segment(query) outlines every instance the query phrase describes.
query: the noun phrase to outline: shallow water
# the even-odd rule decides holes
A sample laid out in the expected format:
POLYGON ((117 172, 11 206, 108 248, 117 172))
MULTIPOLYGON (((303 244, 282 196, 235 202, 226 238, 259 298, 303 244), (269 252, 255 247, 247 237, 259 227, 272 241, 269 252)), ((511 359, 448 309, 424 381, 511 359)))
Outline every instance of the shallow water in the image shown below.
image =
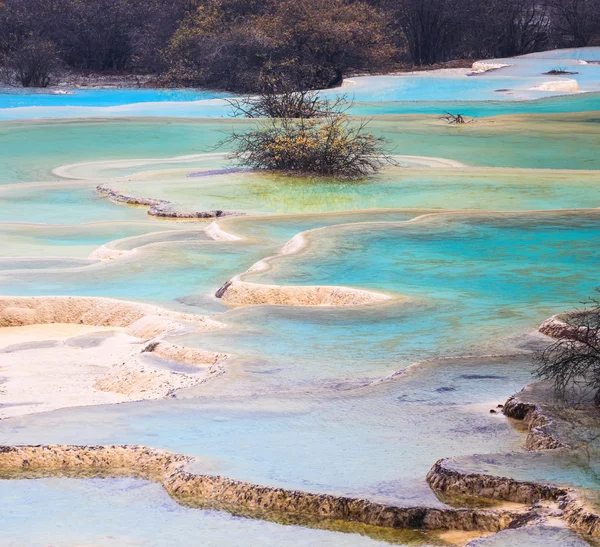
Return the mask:
POLYGON ((586 112, 598 110, 600 102, 600 93, 596 92, 574 94, 540 99, 533 99, 517 101, 499 100, 495 97, 491 100, 481 101, 465 101, 461 98, 450 102, 430 101, 407 101, 401 100, 393 102, 373 102, 355 103, 351 113, 358 116, 389 115, 441 115, 448 111, 474 117, 505 115, 538 114, 552 114, 586 112))
POLYGON ((253 545, 287 546, 340 545, 366 547, 389 544, 377 539, 378 535, 398 545, 445 545, 432 538, 409 532, 392 534, 380 529, 365 527, 356 534, 289 526, 232 516, 227 513, 186 508, 169 498, 160 486, 140 480, 95 478, 81 479, 40 478, 32 480, 0 480, 0 495, 2 510, 2 546, 20 547, 25 544, 30 547, 47 546, 49 539, 55 547, 70 547, 74 545, 87 545, 102 546, 117 545, 130 547, 147 545, 171 547, 174 541, 183 546, 201 545, 209 547, 223 547, 253 545), (369 532, 373 537, 358 534, 369 532))
POLYGON ((10 185, 0 186, 0 222, 30 224, 34 223, 63 225, 68 224, 76 225, 91 222, 120 221, 127 221, 132 220, 143 221, 149 219, 146 210, 140 207, 128 207, 116 204, 98 195, 95 191, 95 184, 79 183, 63 183, 48 185, 10 185))
MULTIPOLYGON (((58 180, 53 170, 65 165, 80 164, 65 171, 69 176, 93 180, 98 184, 114 177, 123 177, 140 172, 183 167, 192 171, 196 168, 212 168, 230 165, 222 155, 215 155, 215 146, 234 125, 239 129, 248 125, 244 120, 133 120, 9 122, 0 125, 0 184, 58 180), (187 155, 197 155, 191 159, 171 159, 187 155), (35 161, 31 161, 31 149, 36 150, 35 161)), ((459 127, 449 126, 435 117, 417 117, 381 116, 371 122, 372 130, 386 135, 390 141, 390 154, 447 158, 474 166, 559 169, 599 169, 600 160, 594 150, 600 145, 600 124, 595 113, 538 116, 520 116, 482 120, 459 127)), ((206 179, 197 179, 198 184, 210 184, 206 179)), ((436 113, 440 115, 445 111, 441 107, 436 113)))
POLYGON ((188 121, 119 120, 109 121, 101 120, 9 122, 0 125, 0 183, 45 181, 58 179, 51 170, 64 165, 89 161, 148 158, 165 158, 187 154, 207 153, 224 135, 221 131, 231 128, 231 121, 210 122, 188 121), (31 150, 35 150, 35 161, 31 161, 31 150))
POLYGON ((588 543, 569 530, 564 528, 554 528, 550 526, 535 526, 512 530, 507 530, 498 534, 484 538, 472 543, 472 547, 581 547, 585 547, 589 545, 588 543))
POLYGON ((491 298, 503 304, 512 304, 518 307, 531 298, 542 304, 544 293, 550 293, 549 299, 568 299, 569 286, 575 292, 586 292, 594 276, 590 268, 600 257, 587 244, 600 236, 600 211, 566 213, 561 212, 427 215, 414 222, 393 224, 365 223, 314 231, 307 234, 307 245, 297 254, 284 255, 270 262, 271 268, 267 273, 248 274, 244 279, 260 283, 279 283, 307 285, 337 284, 395 292, 431 299, 449 294, 455 299, 473 300, 491 298), (552 283, 561 284, 560 288, 552 288, 552 283))
POLYGON ((227 96, 227 93, 189 89, 72 89, 68 94, 58 93, 53 90, 18 88, 2 88, 0 92, 0 108, 33 107, 58 107, 65 106, 106 107, 137 103, 148 103, 183 101, 198 101, 212 99, 227 96))
POLYGON ((168 174, 140 175, 127 180, 119 180, 107 184, 112 188, 127 195, 169 200, 180 210, 223 210, 253 213, 281 213, 285 214, 395 208, 466 209, 521 210, 600 207, 600 173, 593 171, 584 172, 549 170, 455 168, 432 169, 397 167, 387 169, 379 175, 359 181, 344 182, 323 178, 304 179, 298 177, 248 172, 213 176, 199 179, 189 178, 187 170, 168 174))
MULTIPOLYGON (((159 224, 155 221, 142 221, 105 222, 78 224, 75 231, 71 225, 28 224, 20 223, 0 222, 0 234, 3 244, 0 250, 0 256, 11 257, 54 257, 58 256, 86 258, 100 246, 109 242, 126 238, 117 248, 126 250, 168 237, 175 239, 202 239, 204 232, 192 231, 191 236, 187 231, 194 226, 202 226, 206 223, 181 223, 165 221, 159 224), (168 234, 141 237, 142 234, 153 233, 162 228, 169 231, 168 234)), ((54 215, 56 210, 52 208, 54 215)))
MULTIPOLYGON (((73 295, 108 296, 117 298, 142 300, 177 308, 185 307, 188 311, 199 312, 223 311, 226 307, 214 297, 214 292, 230 277, 246 269, 265 256, 271 254, 300 228, 313 228, 330 225, 348 219, 348 216, 314 215, 292 224, 286 217, 271 219, 269 237, 264 240, 255 239, 250 241, 220 242, 209 239, 201 231, 208 223, 154 221, 155 231, 177 227, 177 233, 130 239, 116 243, 113 247, 123 250, 136 249, 136 253, 124 256, 118 260, 93 264, 85 268, 63 269, 53 273, 32 269, 16 272, 7 271, 0 273, 0 293, 22 295, 73 295), (186 233, 190 228, 196 228, 191 234, 186 233), (171 283, 165 283, 164 279, 170 279, 171 283)), ((384 212, 379 216, 384 219, 402 220, 413 217, 416 213, 404 212, 384 212)), ((147 222, 135 231, 142 233, 150 231, 147 222)), ((121 232, 121 236, 135 234, 132 224, 130 232, 121 232)), ((124 210, 129 208, 114 205, 124 210)), ((53 231, 45 231, 48 236, 53 231)))
POLYGON ((4 420, 0 425, 0 433, 7 443, 22 444, 31 442, 96 444, 129 443, 149 445, 203 457, 193 468, 198 471, 224 475, 254 482, 310 491, 352 495, 403 505, 441 505, 425 483, 425 475, 436 460, 448 454, 486 453, 500 447, 519 449, 523 439, 502 417, 488 414, 489 405, 501 401, 525 379, 523 360, 459 361, 417 368, 409 374, 359 392, 315 395, 299 393, 295 395, 248 397, 245 377, 231 379, 235 398, 166 400, 153 402, 66 410, 18 419, 4 420))
POLYGON ((470 456, 458 459, 455 466, 454 461, 451 467, 470 472, 484 472, 497 476, 506 476, 519 480, 538 481, 548 484, 574 486, 580 488, 598 490, 600 483, 597 475, 600 468, 600 460, 597 448, 589 450, 558 450, 531 452, 524 454, 494 454, 470 456))

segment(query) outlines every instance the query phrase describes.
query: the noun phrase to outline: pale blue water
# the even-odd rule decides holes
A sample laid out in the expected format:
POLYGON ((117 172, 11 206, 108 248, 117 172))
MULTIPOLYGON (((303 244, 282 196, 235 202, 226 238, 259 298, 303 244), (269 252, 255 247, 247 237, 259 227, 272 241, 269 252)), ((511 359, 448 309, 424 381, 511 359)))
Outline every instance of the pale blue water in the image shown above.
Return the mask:
MULTIPOLYGON (((325 93, 332 95, 346 93, 357 103, 352 113, 361 114, 388 113, 428 113, 459 108, 472 115, 523 112, 523 107, 518 101, 531 101, 565 94, 560 91, 542 91, 533 89, 547 82, 569 79, 577 80, 581 92, 600 92, 600 64, 580 64, 582 60, 600 60, 600 48, 586 48, 581 50, 564 50, 508 59, 490 60, 496 63, 510 64, 511 66, 482 74, 468 76, 466 71, 427 72, 407 74, 350 78, 345 87, 325 93), (578 74, 553 76, 544 74, 549 71, 563 68, 578 74), (472 102, 480 103, 466 108, 472 102), (436 102, 434 107, 426 102, 436 102)), ((199 117, 223 117, 228 115, 229 105, 222 98, 228 94, 202 90, 102 89, 71 89, 68 94, 58 94, 51 90, 17 90, 13 88, 0 89, 0 119, 60 118, 126 116, 199 117)), ((552 112, 581 111, 582 103, 562 99, 540 104, 538 111, 552 112)), ((597 98, 591 98, 587 105, 597 103, 597 98)))
MULTIPOLYGON (((509 94, 500 93, 490 88, 484 93, 480 93, 469 81, 450 85, 444 81, 435 86, 420 76, 417 81, 407 80, 402 88, 380 89, 362 92, 356 89, 343 90, 355 103, 349 113, 359 116, 383 114, 442 114, 448 111, 461 113, 470 116, 489 116, 502 114, 579 112, 597 110, 600 101, 597 85, 587 93, 566 95, 558 93, 538 92, 524 94, 518 101, 509 94), (451 87, 443 94, 444 100, 437 99, 437 91, 441 87, 451 87)), ((169 118, 228 118, 231 110, 226 102, 216 99, 207 101, 187 102, 178 101, 153 103, 139 102, 110 107, 88 106, 31 106, 0 109, 0 120, 12 120, 76 118, 162 117, 169 118)), ((493 86, 507 84, 511 82, 493 82, 493 86)))
POLYGON ((166 158, 187 154, 208 153, 223 136, 223 132, 232 127, 224 121, 203 122, 188 120, 163 120, 159 123, 150 120, 122 121, 91 120, 80 122, 64 120, 45 122, 16 122, 0 124, 0 179, 2 183, 47 181, 58 179, 52 173, 52 169, 68 164, 92 161, 145 158, 166 158), (32 150, 35 150, 35 161, 32 161, 32 150))
POLYGON ((375 227, 351 227, 323 232, 323 238, 316 237, 306 253, 298 256, 286 256, 273 262, 274 271, 245 277, 248 281, 295 285, 341 285, 386 291, 411 296, 415 300, 352 310, 251 307, 226 313, 220 319, 235 326, 235 338, 228 331, 199 334, 182 339, 186 344, 233 352, 260 361, 254 368, 278 371, 265 379, 270 388, 280 383, 288 388, 313 384, 312 390, 334 385, 343 377, 348 386, 402 369, 413 361, 442 356, 510 352, 522 343, 522 333, 534 328, 555 311, 579 305, 582 295, 591 294, 597 283, 595 268, 600 256, 587 246, 600 236, 600 215, 584 217, 555 214, 541 219, 506 216, 493 221, 484 220, 412 224, 397 228, 375 227))
POLYGON ((0 109, 22 107, 57 107, 70 106, 107 107, 138 103, 156 103, 206 100, 228 96, 228 93, 203 90, 187 89, 74 89, 68 89, 68 94, 59 94, 52 90, 12 88, 0 88, 0 109))
POLYGON ((442 116, 445 112, 460 113, 467 116, 476 117, 533 113, 540 114, 552 114, 568 112, 580 112, 595 111, 600 109, 600 93, 595 92, 581 94, 515 101, 501 100, 495 95, 487 101, 467 101, 460 95, 451 101, 444 102, 433 100, 415 101, 413 102, 400 98, 395 102, 356 102, 352 110, 353 115, 429 114, 442 116))
POLYGON ((105 221, 148 220, 148 216, 145 208, 118 205, 105 198, 99 196, 94 189, 96 184, 68 183, 58 185, 9 187, 4 185, 0 191, 0 222, 12 222, 62 224, 77 224, 86 222, 105 221))
MULTIPOLYGON (((200 237, 169 237, 162 245, 140 248, 137 253, 115 261, 105 262, 82 269, 62 271, 52 275, 47 272, 25 271, 13 276, 8 271, 0 276, 0 294, 76 294, 92 296, 103 296, 150 301, 168 306, 181 307, 181 300, 193 302, 193 311, 222 311, 226 307, 213 296, 218 287, 236 273, 243 271, 264 256, 272 253, 296 232, 290 221, 282 217, 281 226, 275 218, 270 223, 275 227, 266 241, 217 242, 200 237), (171 283, 165 283, 164 279, 170 279, 171 283)), ((336 223, 336 217, 316 216, 300 220, 300 227, 312 228, 336 223)), ((405 212, 391 212, 381 214, 383 219, 390 218, 401 220, 413 217, 415 213, 405 212)), ((156 230, 169 229, 172 224, 156 221, 156 230)), ((201 223, 180 223, 180 229, 196 227, 201 228, 201 223)), ((137 244, 149 243, 142 240, 137 244)), ((63 243, 69 244, 69 237, 63 243)))
POLYGON ((564 450, 538 451, 528 452, 524 454, 496 454, 476 455, 459 458, 451 463, 451 467, 468 472, 485 472, 495 476, 507 476, 517 480, 540 481, 545 484, 562 485, 571 485, 582 488, 599 488, 598 470, 600 469, 600 461, 597 447, 592 439, 592 446, 582 450, 564 450))
MULTIPOLYGON (((500 400, 526 378, 523 369, 528 360, 496 359, 447 362, 415 369, 412 373, 362 391, 348 393, 313 395, 309 392, 278 396, 248 397, 244 390, 229 398, 212 399, 209 394, 220 387, 217 382, 198 399, 160 401, 66 410, 0 422, 0 433, 7 443, 73 443, 94 444, 131 443, 149 445, 210 458, 210 472, 260 483, 312 491, 354 495, 397 504, 441 506, 426 484, 425 475, 436 460, 443 456, 491 452, 497 447, 519 448, 523 436, 513 430, 503 418, 478 409, 482 402, 500 400)), ((192 468, 200 472, 205 469, 200 461, 192 468)))
POLYGON ((583 47, 581 48, 566 48, 528 54, 520 57, 524 59, 574 59, 588 61, 600 61, 600 47, 583 47))
MULTIPOLYGON (((128 250, 157 241, 174 240, 200 240, 206 237, 203 231, 186 230, 196 227, 200 230, 205 227, 205 223, 185 223, 145 220, 146 221, 104 222, 78 224, 76 230, 70 225, 31 224, 0 222, 0 238, 4 244, 0 247, 0 257, 33 257, 43 261, 47 257, 72 257, 85 258, 100 246, 115 240, 121 240, 117 248, 128 250), (168 231, 165 233, 154 233, 160 229, 168 231)), ((0 269, 5 269, 5 262, 0 269)))
MULTIPOLYGON (((76 169, 74 175, 84 177, 89 170, 97 185, 111 177, 147 170, 177 167, 169 158, 192 154, 212 154, 214 147, 234 125, 238 129, 244 128, 244 122, 219 120, 114 120, 88 121, 14 122, 0 124, 0 184, 58 180, 52 170, 63 165, 107 161, 105 166, 97 165, 92 169, 76 169), (164 163, 153 166, 142 163, 141 167, 117 168, 111 160, 132 160, 141 158, 165 159, 164 163), (36 151, 32 162, 32 150, 36 151)), ((600 169, 600 155, 595 152, 600 143, 600 118, 594 112, 545 118, 487 121, 460 127, 451 127, 436 121, 384 116, 372 120, 371 131, 382 133, 390 139, 389 150, 391 154, 434 156, 462 161, 468 165, 560 169, 600 169)), ((198 159, 197 166, 188 161, 183 168, 228 166, 224 158, 210 155, 207 159, 198 159)), ((304 181, 286 185, 297 192, 312 183, 304 181)), ((414 201, 409 206, 434 206, 430 203, 414 201)), ((198 187, 209 182, 208 178, 196 181, 198 187)), ((346 191, 352 191, 358 185, 346 185, 346 191)), ((260 193, 261 185, 257 184, 253 194, 260 193)), ((266 198, 276 200, 277 191, 271 198, 267 193, 266 198)), ((373 199, 381 199, 380 194, 373 193, 373 199)), ((388 206, 401 206, 398 202, 388 206)))
MULTIPOLYGON (((388 544, 362 535, 281 525, 268 522, 237 517, 222 512, 201 510, 183 507, 168 497, 161 486, 140 480, 95 478, 81 479, 40 478, 32 480, 0 480, 2 547, 47 547, 71 547, 78 545, 138 547, 151 545, 155 547, 186 546, 225 547, 244 547, 248 545, 304 547, 325 546, 373 547, 388 544)), ((396 533, 397 545, 430 545, 425 536, 406 533, 407 542, 402 541, 403 533, 396 533)), ((373 536, 387 534, 377 529, 370 529, 373 536)))

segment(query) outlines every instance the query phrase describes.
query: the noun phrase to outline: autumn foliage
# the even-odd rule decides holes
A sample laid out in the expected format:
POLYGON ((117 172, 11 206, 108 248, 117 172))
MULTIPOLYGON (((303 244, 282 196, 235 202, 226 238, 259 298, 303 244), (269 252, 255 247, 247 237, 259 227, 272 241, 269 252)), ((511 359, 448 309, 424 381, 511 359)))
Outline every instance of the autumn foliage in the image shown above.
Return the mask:
POLYGON ((252 0, 247 2, 238 0, 208 0, 187 17, 174 35, 168 48, 171 67, 168 73, 168 80, 186 84, 225 88, 234 91, 260 91, 265 78, 274 77, 281 80, 287 77, 299 88, 326 88, 340 83, 348 70, 369 70, 380 69, 390 64, 396 51, 388 36, 386 21, 382 13, 362 0, 252 0))

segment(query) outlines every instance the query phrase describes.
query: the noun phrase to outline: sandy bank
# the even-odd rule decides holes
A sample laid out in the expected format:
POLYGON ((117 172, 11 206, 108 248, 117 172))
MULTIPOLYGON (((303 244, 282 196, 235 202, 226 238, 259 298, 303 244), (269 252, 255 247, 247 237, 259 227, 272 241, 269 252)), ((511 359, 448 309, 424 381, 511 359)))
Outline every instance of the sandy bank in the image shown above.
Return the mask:
POLYGON ((151 338, 178 327, 194 330, 212 330, 225 327, 223 324, 204 316, 176 312, 147 304, 100 297, 45 296, 41 297, 0 297, 0 327, 22 326, 26 325, 56 323, 72 323, 86 325, 118 327, 126 327, 129 335, 144 338, 151 338))
POLYGON ((342 307, 366 305, 390 300, 392 298, 386 294, 349 287, 327 286, 287 286, 249 283, 235 278, 226 283, 217 291, 216 296, 224 301, 228 306, 235 307, 254 305, 314 306, 331 306, 342 307))
POLYGON ((59 297, 0 298, 0 418, 4 418, 67 407, 114 403, 171 396, 175 391, 202 383, 224 372, 225 354, 184 347, 161 340, 164 335, 217 329, 224 325, 204 317, 178 313, 147 305, 99 298, 59 297), (168 363, 186 365, 185 371, 175 370, 168 363))
POLYGON ((106 244, 99 247, 92 252, 88 257, 89 259, 96 260, 115 260, 125 255, 130 253, 131 251, 118 250, 112 248, 107 244, 106 244))
POLYGON ((487 61, 477 61, 472 64, 471 70, 472 70, 471 74, 482 74, 491 71, 497 70, 503 68, 510 67, 510 64, 502 63, 495 63, 487 61))
POLYGON ((236 235, 229 233, 225 231, 220 228, 216 221, 214 221, 206 227, 205 232, 210 238, 216 241, 238 241, 242 239, 242 238, 236 235))
POLYGON ((571 79, 563 79, 565 80, 560 80, 545 82, 529 90, 534 91, 561 92, 571 93, 572 92, 579 92, 580 88, 577 80, 571 79))
POLYGON ((570 324, 565 321, 565 314, 557 314, 544 321, 539 328, 540 332, 550 337, 557 338, 573 333, 580 329, 584 330, 586 327, 580 327, 570 324))
POLYGON ((224 355, 158 342, 149 346, 145 340, 128 335, 120 328, 68 324, 51 324, 0 328, 0 419, 69 407, 117 403, 170 396, 177 390, 197 385, 223 372, 224 355), (173 371, 163 365, 169 361, 188 365, 185 373, 173 371))

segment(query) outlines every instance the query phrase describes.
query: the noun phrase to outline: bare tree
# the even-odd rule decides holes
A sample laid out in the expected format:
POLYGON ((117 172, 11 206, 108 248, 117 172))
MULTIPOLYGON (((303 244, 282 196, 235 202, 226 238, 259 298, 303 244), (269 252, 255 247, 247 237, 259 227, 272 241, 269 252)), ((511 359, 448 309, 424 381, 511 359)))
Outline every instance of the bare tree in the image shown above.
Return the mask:
POLYGON ((504 20, 498 40, 501 46, 500 54, 504 56, 511 56, 524 54, 545 49, 548 45, 548 30, 550 23, 548 8, 546 4, 535 0, 504 0, 499 2, 497 16, 500 21, 504 13, 504 20))
POLYGON ((303 89, 301 81, 291 82, 287 76, 279 75, 277 76, 266 76, 262 78, 262 90, 259 94, 238 99, 226 99, 232 108, 232 117, 259 118, 322 118, 335 113, 347 112, 352 105, 348 100, 346 95, 339 95, 332 99, 322 96, 319 92, 303 89))
POLYGON ((549 6, 551 10, 552 20, 552 24, 560 42, 565 45, 571 45, 575 47, 584 47, 590 45, 593 39, 600 37, 600 0, 549 0, 549 6))
POLYGON ((456 37, 461 34, 462 22, 460 18, 461 13, 460 2, 456 0, 392 0, 391 6, 396 12, 396 16, 406 38, 409 56, 413 63, 417 65, 429 65, 447 59, 452 44, 456 37))
POLYGON ((6 63, 7 71, 11 74, 13 79, 24 87, 47 87, 50 82, 52 74, 58 65, 58 61, 55 48, 53 44, 47 40, 31 37, 23 42, 20 46, 8 55, 6 63))

